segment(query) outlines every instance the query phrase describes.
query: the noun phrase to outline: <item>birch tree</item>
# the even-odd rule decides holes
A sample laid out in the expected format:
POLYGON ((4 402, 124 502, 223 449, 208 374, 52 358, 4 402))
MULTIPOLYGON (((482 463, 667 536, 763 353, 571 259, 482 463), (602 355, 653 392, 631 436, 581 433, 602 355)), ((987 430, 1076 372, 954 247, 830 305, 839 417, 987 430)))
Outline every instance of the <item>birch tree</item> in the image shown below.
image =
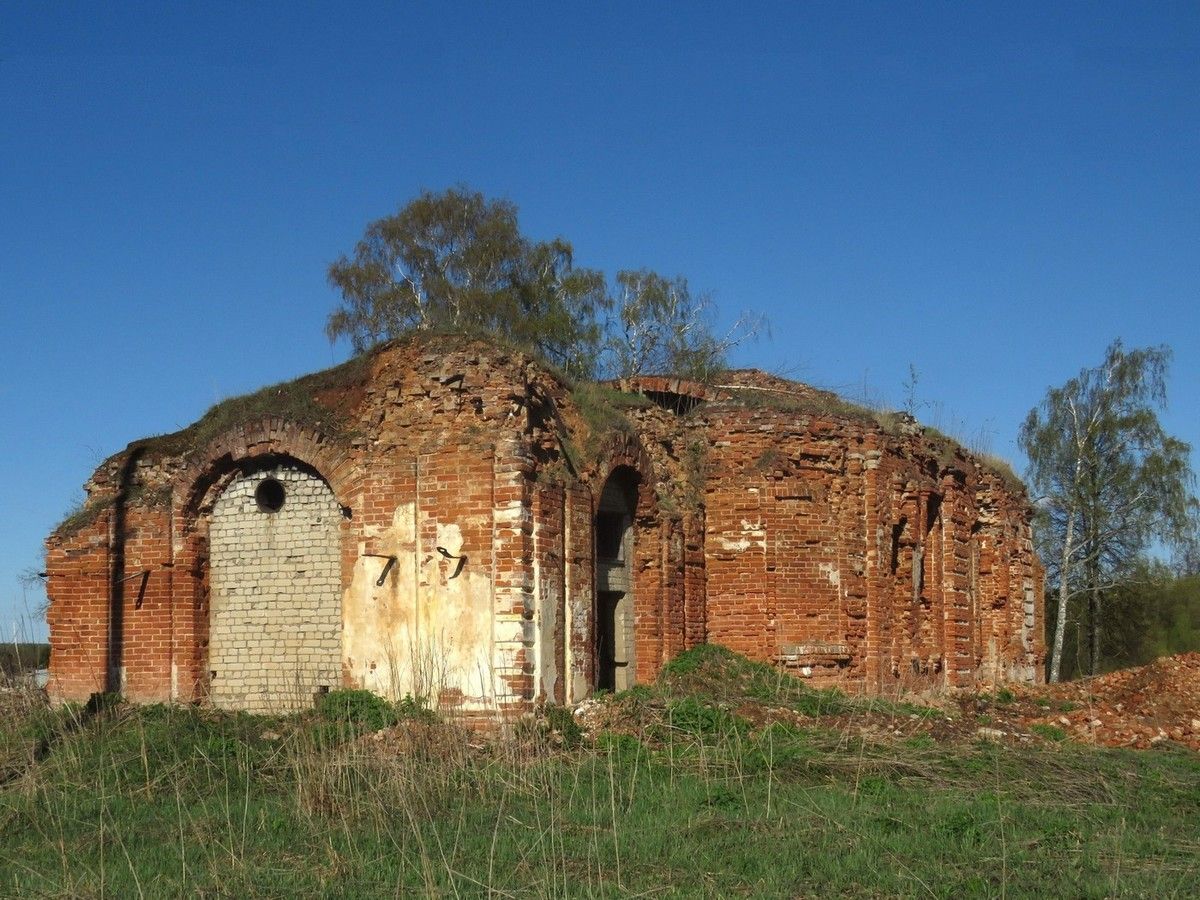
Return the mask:
POLYGON ((725 368, 728 355, 734 348, 765 330, 765 322, 759 317, 744 312, 725 333, 717 333, 712 324, 714 305, 707 295, 693 293, 684 277, 667 278, 651 270, 622 270, 617 273, 613 292, 608 304, 611 314, 606 330, 605 355, 605 372, 612 377, 620 378, 641 374, 666 374, 706 380, 725 368))
POLYGON ((1065 629, 1075 609, 1086 603, 1091 672, 1097 670, 1107 593, 1156 540, 1172 545, 1186 538, 1196 502, 1190 491, 1194 479, 1188 461, 1189 445, 1165 433, 1157 415, 1166 405, 1166 375, 1171 351, 1164 346, 1125 351, 1119 339, 1108 348, 1102 365, 1085 369, 1061 387, 1049 389, 1043 402, 1029 413, 1020 431, 1019 444, 1029 460, 1027 475, 1039 512, 1037 543, 1047 568, 1047 581, 1058 597, 1048 679, 1060 681, 1065 629))

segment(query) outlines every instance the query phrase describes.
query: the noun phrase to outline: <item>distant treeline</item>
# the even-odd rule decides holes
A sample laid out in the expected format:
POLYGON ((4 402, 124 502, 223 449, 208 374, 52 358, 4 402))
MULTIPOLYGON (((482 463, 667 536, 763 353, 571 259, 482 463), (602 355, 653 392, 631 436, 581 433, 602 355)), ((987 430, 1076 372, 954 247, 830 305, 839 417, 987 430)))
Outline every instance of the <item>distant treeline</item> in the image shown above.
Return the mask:
POLYGON ((49 665, 50 649, 48 644, 42 643, 9 643, 0 645, 0 673, 8 674, 45 668, 49 665))
MULTIPOLYGON (((1178 577, 1152 567, 1137 572, 1120 586, 1105 592, 1104 600, 1108 613, 1103 634, 1099 672, 1146 664, 1159 657, 1200 650, 1200 574, 1178 577)), ((1065 634, 1062 674, 1064 679, 1079 677, 1087 671, 1086 650, 1087 623, 1085 610, 1081 610, 1079 618, 1069 622, 1065 634)), ((1047 620, 1053 615, 1055 597, 1047 597, 1047 620)))

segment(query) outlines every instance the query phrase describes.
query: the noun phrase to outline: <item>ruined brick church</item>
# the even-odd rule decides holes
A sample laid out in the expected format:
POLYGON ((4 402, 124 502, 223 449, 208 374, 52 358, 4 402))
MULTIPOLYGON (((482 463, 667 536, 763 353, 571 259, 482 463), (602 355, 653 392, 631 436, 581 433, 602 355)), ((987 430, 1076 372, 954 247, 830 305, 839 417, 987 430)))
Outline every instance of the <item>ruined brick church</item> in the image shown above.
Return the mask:
POLYGON ((362 687, 390 697, 423 695, 445 709, 486 716, 653 680, 666 660, 700 642, 718 643, 817 683, 871 692, 1040 680, 1043 661, 1042 571, 1031 545, 1029 504, 1017 480, 905 416, 874 414, 806 386, 753 371, 730 371, 713 385, 649 376, 607 385, 573 385, 530 357, 480 340, 440 335, 400 340, 334 369, 222 403, 185 431, 135 442, 102 464, 86 485, 88 501, 47 539, 52 696, 61 701, 113 689, 138 702, 177 701, 259 711, 297 708, 332 688, 362 687))

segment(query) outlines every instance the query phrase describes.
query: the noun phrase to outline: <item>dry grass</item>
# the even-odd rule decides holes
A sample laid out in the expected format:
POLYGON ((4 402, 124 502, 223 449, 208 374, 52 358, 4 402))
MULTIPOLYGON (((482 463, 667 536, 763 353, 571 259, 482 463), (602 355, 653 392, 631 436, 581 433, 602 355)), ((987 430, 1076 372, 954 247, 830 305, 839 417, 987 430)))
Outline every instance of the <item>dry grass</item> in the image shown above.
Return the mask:
MULTIPOLYGON (((919 708, 819 693, 732 655, 709 649, 684 656, 659 684, 591 702, 580 718, 553 707, 488 738, 425 712, 418 702, 384 709, 365 701, 280 719, 171 707, 107 707, 61 735, 49 752, 27 764, 0 792, 0 893, 17 896, 627 896, 790 896, 826 893, 842 896, 980 896, 1000 893, 1087 896, 1194 895, 1199 884, 1200 830, 1193 815, 1200 797, 1200 764, 1194 754, 1103 751, 1068 745, 1013 747, 991 742, 942 743, 925 736, 866 735, 856 722, 873 717, 920 718, 919 708)), ((31 694, 20 700, 25 731, 48 715, 61 726, 80 719, 73 711, 50 712, 31 694)))

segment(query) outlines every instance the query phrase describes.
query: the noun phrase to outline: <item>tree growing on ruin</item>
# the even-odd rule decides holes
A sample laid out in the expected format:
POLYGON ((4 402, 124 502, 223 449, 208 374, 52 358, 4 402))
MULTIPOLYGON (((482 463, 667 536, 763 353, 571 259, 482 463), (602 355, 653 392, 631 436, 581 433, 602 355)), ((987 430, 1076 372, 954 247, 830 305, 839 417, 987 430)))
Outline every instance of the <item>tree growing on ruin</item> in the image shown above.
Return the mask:
POLYGON ((1166 346, 1126 350, 1118 339, 1108 348, 1103 362, 1049 391, 1040 405, 1029 412, 1019 434, 1019 444, 1030 462, 1026 474, 1039 510, 1038 546, 1047 567, 1047 583, 1055 593, 1057 605, 1048 676, 1053 683, 1060 679, 1065 629, 1076 608, 1085 600, 1090 667, 1093 674, 1098 666, 1107 592, 1125 576, 1156 539, 1171 545, 1185 539, 1196 502, 1190 491, 1194 479, 1188 462, 1189 446, 1163 431, 1158 415, 1166 403, 1166 376, 1170 353, 1166 346))
POLYGON ((706 381, 727 367, 727 355, 738 345, 757 336, 765 327, 763 319, 744 313, 724 335, 717 334, 712 325, 714 306, 708 295, 693 294, 685 277, 667 278, 653 271, 642 269, 619 271, 608 307, 611 314, 605 332, 606 373, 615 378, 651 373, 670 374, 706 381))
POLYGON ((358 353, 380 342, 413 331, 444 330, 496 334, 534 349, 573 375, 589 375, 602 337, 596 308, 607 300, 602 273, 574 266, 572 245, 561 238, 543 242, 528 241, 520 232, 516 206, 507 200, 490 200, 461 186, 438 193, 425 191, 394 214, 371 223, 351 255, 343 255, 329 267, 328 278, 342 296, 342 303, 329 317, 326 328, 331 341, 346 336, 358 353))
POLYGON ((327 277, 343 298, 325 327, 330 339, 348 338, 356 353, 411 331, 451 331, 495 334, 535 351, 573 377, 622 377, 642 373, 668 373, 704 380, 725 367, 729 351, 764 328, 763 320, 745 314, 723 335, 713 330, 714 307, 708 295, 693 294, 683 277, 669 279, 645 269, 621 271, 610 288, 602 272, 575 266, 572 244, 561 238, 537 243, 520 232, 516 205, 506 200, 491 200, 463 186, 437 193, 426 191, 393 214, 371 223, 351 254, 340 257, 330 266, 327 277))

